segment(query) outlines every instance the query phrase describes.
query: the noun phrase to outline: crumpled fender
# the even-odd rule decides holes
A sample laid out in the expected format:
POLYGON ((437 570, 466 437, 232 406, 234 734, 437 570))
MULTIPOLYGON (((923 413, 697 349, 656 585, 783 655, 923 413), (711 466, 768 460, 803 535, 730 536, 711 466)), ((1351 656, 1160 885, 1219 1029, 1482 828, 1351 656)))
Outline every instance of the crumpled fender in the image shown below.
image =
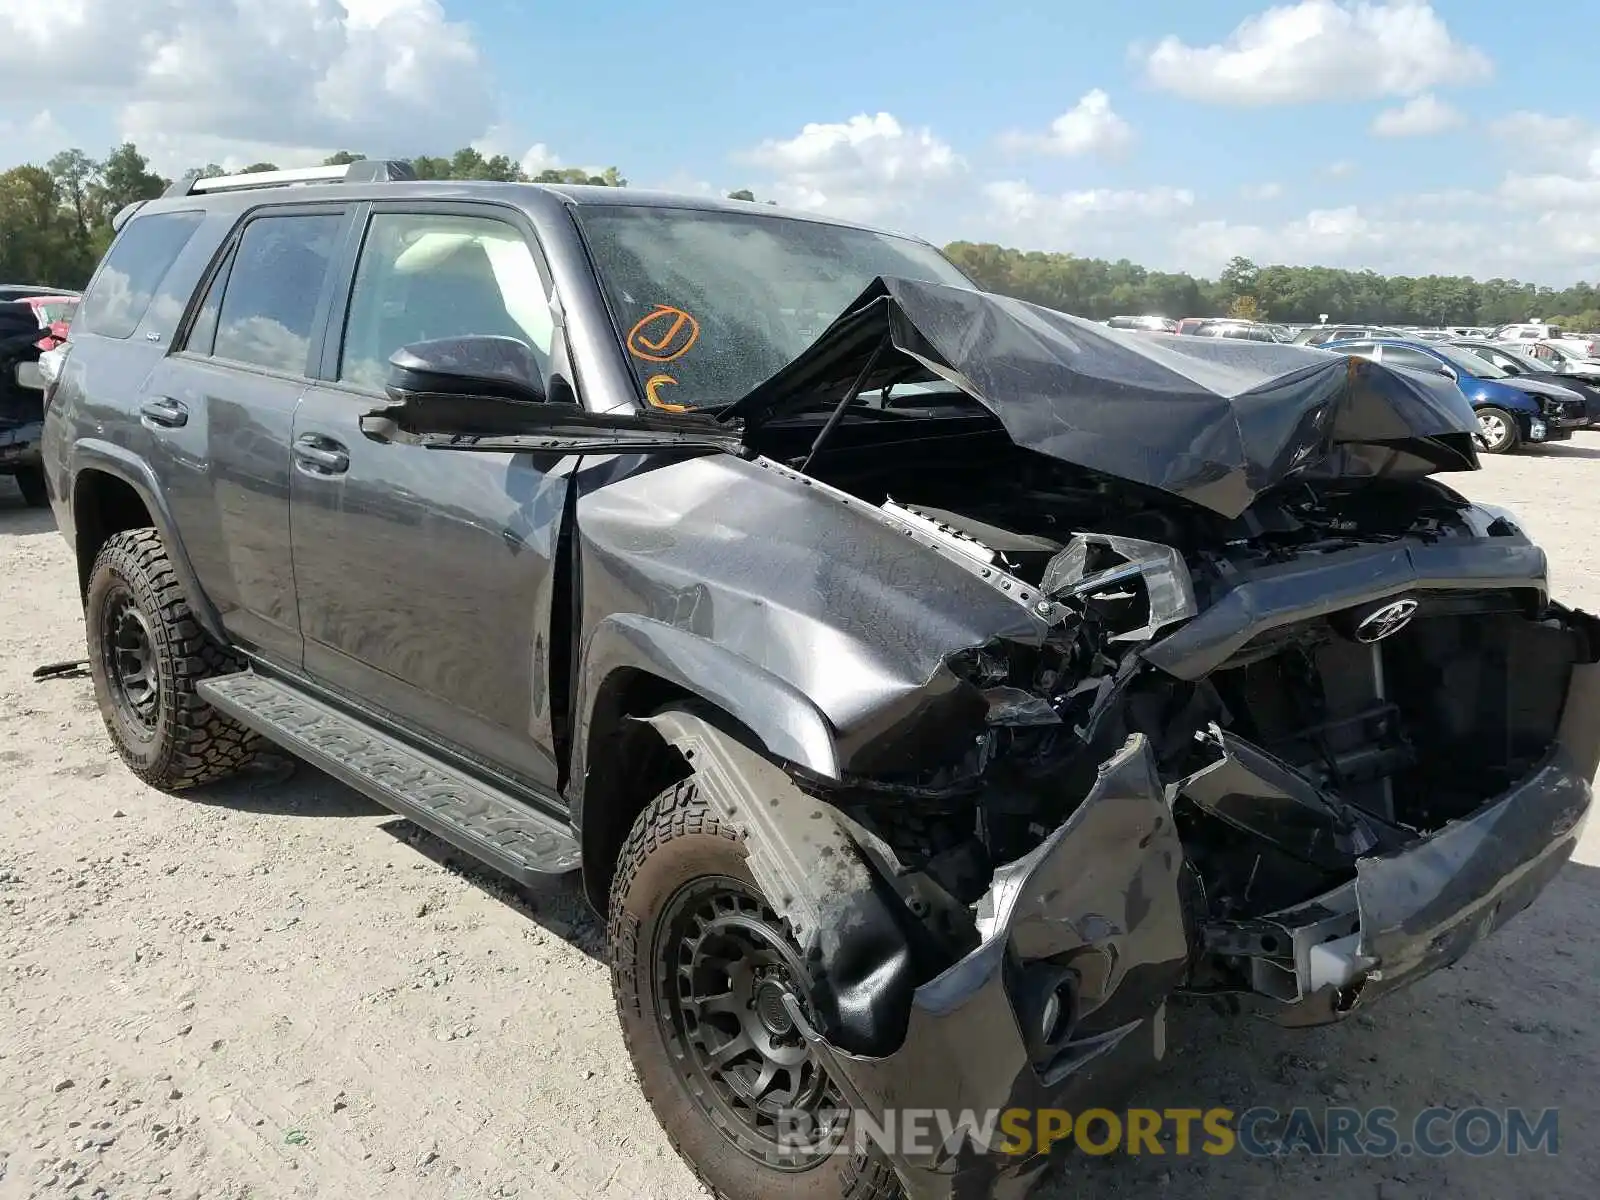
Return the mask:
POLYGON ((678 708, 644 718, 693 768, 700 791, 722 821, 743 831, 747 865, 764 895, 790 927, 810 971, 811 1018, 844 1045, 881 1052, 899 1043, 904 1033, 916 980, 930 974, 931 941, 848 834, 835 808, 801 791, 783 770, 760 751, 704 717, 678 708))
MULTIPOLYGON (((893 1053, 877 1057, 848 1052, 791 1010, 852 1106, 877 1115, 898 1107, 981 1113, 1018 1106, 1041 1107, 1089 1099, 1102 1104, 1109 1089, 1163 1055, 1165 1001, 1188 971, 1191 943, 1182 895, 1183 849, 1148 742, 1137 733, 1102 768, 1094 788, 1066 822, 1030 854, 1001 870, 978 909, 982 943, 972 953, 916 989, 904 1040, 893 1053), (1039 1022, 1042 1001, 1066 972, 1072 977, 1076 1003, 1064 1036, 1048 1046, 1022 1024, 1039 1022)), ((998 1180, 1027 1173, 1028 1163, 996 1154, 1004 1131, 995 1131, 996 1143, 978 1150, 968 1139, 925 1158, 897 1155, 893 1162, 911 1198, 989 1195, 998 1180)))

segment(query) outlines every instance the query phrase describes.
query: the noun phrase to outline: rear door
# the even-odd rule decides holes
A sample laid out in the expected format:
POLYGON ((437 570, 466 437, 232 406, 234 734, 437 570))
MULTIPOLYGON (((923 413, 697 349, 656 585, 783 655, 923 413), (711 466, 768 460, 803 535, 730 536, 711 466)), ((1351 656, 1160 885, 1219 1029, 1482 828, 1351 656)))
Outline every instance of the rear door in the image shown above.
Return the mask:
POLYGON ((307 389, 293 422, 293 557, 308 676, 525 784, 554 793, 557 775, 550 677, 552 660, 565 662, 566 647, 551 645, 552 612, 562 639, 570 626, 556 564, 574 456, 558 453, 452 453, 368 437, 360 427, 362 416, 387 403, 383 390, 389 356, 406 344, 467 333, 514 336, 532 347, 547 369, 555 340, 550 276, 531 229, 521 215, 493 204, 373 204, 348 250, 350 285, 334 309, 319 382, 307 389))
POLYGON ((167 445, 163 486, 197 575, 233 640, 278 663, 299 666, 302 646, 293 582, 290 537, 290 442, 293 414, 318 356, 330 294, 331 267, 345 232, 350 206, 337 205, 260 208, 244 218, 216 258, 180 349, 163 363, 144 389, 143 420, 167 445))

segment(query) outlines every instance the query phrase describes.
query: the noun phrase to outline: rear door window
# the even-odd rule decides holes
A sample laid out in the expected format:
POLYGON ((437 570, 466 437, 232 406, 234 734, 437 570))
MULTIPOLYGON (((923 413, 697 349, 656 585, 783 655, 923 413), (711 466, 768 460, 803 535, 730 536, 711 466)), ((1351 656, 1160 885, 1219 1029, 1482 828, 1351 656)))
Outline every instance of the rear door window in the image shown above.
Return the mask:
POLYGON ((341 212, 262 216, 251 220, 240 237, 214 318, 206 310, 212 297, 202 307, 196 331, 209 333, 209 322, 216 321, 212 354, 221 359, 299 375, 306 374, 317 312, 345 216, 341 212))
POLYGON ((1400 367, 1439 374, 1443 372, 1440 362, 1424 352, 1406 347, 1387 346, 1383 349, 1381 361, 1385 366, 1400 367))
POLYGON ((75 323, 75 333, 90 333, 109 338, 126 339, 138 328, 171 267, 201 224, 204 214, 196 210, 135 216, 114 243, 88 294, 83 299, 75 323))

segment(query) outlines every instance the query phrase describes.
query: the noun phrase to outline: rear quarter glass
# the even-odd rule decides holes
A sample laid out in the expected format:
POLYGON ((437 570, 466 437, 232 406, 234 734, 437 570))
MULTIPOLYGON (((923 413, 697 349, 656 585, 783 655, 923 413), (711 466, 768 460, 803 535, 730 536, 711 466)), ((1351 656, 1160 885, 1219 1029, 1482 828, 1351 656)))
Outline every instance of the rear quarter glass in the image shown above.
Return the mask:
MULTIPOLYGON (((74 321, 75 332, 126 340, 137 329, 161 289, 162 281, 205 218, 201 210, 138 215, 126 225, 108 252, 105 260, 80 305, 74 321)), ((175 328, 183 306, 183 298, 176 300, 176 311, 166 314, 163 323, 175 328)), ((167 297, 162 303, 170 308, 173 302, 167 297)))

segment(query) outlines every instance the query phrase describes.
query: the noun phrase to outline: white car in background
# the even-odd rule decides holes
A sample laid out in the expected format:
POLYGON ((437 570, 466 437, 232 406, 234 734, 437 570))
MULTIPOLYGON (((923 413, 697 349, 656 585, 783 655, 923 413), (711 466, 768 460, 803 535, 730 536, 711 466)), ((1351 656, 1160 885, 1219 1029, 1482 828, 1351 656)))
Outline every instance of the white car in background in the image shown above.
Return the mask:
POLYGON ((1541 360, 1549 370, 1578 377, 1593 379, 1600 378, 1600 358, 1574 349, 1573 339, 1537 341, 1533 343, 1505 341, 1501 343, 1541 360))
POLYGON ((1560 349, 1576 357, 1591 358, 1600 357, 1600 341, 1584 336, 1580 337, 1568 334, 1562 327, 1548 323, 1530 322, 1504 325, 1495 330, 1490 340, 1509 343, 1553 343, 1560 349))

